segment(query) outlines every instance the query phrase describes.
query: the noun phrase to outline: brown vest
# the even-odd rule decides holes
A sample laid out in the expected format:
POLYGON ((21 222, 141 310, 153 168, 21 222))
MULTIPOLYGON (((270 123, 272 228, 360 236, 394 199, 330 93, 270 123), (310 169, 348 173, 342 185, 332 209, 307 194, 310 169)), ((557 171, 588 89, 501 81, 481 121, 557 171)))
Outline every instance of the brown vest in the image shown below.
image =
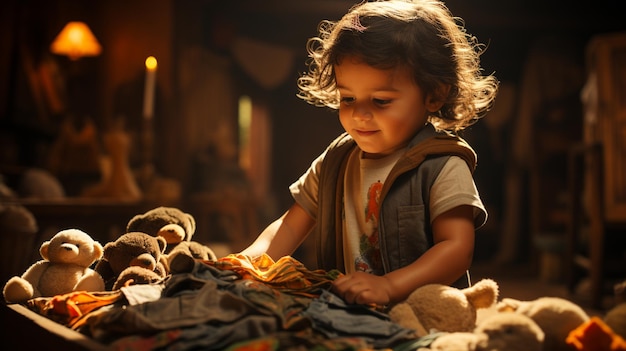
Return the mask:
MULTIPOLYGON (((393 167, 384 183, 381 195, 381 208, 379 228, 379 237, 385 272, 396 270, 413 262, 433 245, 428 208, 428 201, 430 188, 449 156, 455 155, 464 159, 473 172, 476 164, 476 155, 469 145, 461 138, 437 131, 429 124, 411 140, 406 152, 393 167), (401 229, 406 227, 414 229, 417 225, 417 230, 406 231, 401 229), (403 209, 416 209, 414 214, 403 209)), ((342 224, 340 207, 344 196, 343 181, 348 155, 357 145, 345 132, 329 146, 320 171, 316 233, 318 266, 323 269, 338 269, 345 272, 343 256, 342 224)))

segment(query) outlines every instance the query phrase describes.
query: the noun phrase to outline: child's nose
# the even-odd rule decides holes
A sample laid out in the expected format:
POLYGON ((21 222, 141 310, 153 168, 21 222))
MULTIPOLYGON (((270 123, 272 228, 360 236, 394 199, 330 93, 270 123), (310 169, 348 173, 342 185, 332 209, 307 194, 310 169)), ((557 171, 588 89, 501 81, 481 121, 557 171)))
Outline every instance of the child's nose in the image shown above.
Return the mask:
POLYGON ((359 120, 365 120, 370 119, 372 118, 372 114, 371 110, 367 104, 361 103, 356 103, 354 107, 352 115, 353 118, 359 120))

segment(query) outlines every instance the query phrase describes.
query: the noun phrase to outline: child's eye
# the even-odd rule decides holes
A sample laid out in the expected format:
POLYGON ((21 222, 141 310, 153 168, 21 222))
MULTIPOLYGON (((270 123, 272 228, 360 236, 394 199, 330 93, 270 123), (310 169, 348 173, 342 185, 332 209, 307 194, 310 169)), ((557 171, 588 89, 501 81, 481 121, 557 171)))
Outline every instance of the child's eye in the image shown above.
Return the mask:
POLYGON ((340 102, 344 104, 348 104, 348 105, 354 102, 354 98, 352 97, 342 97, 340 100, 340 102))
POLYGON ((373 102, 377 105, 386 105, 390 103, 392 101, 389 99, 373 99, 373 102))

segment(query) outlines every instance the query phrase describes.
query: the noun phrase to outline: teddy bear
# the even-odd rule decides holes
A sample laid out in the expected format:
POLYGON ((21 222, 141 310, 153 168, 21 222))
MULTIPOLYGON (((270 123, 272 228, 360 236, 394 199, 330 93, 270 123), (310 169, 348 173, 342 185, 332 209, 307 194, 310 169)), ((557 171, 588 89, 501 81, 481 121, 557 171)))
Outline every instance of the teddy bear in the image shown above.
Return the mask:
POLYGON ((167 241, 166 255, 170 255, 175 251, 178 253, 185 253, 190 255, 194 258, 210 260, 218 259, 212 249, 207 246, 192 240, 194 234, 196 229, 196 223, 195 219, 192 215, 174 207, 168 207, 162 206, 150 210, 142 214, 136 215, 128 222, 126 232, 142 232, 154 236, 161 236, 167 241))
POLYGON ((3 291, 5 300, 9 303, 23 303, 30 299, 38 297, 50 297, 77 291, 103 291, 105 284, 100 274, 90 267, 103 256, 103 247, 88 234, 78 229, 71 228, 58 232, 52 238, 41 245, 39 251, 43 259, 31 265, 20 277, 14 275, 5 285, 3 291))
POLYGON ((571 331, 577 328, 590 319, 589 315, 578 305, 566 299, 558 297, 540 297, 534 300, 522 301, 511 298, 505 298, 497 304, 496 309, 500 312, 513 312, 521 314, 531 318, 541 328, 545 335, 544 346, 544 350, 551 350, 555 351, 564 350, 572 350, 571 346, 566 343, 566 339, 571 331))
POLYGON ((545 334, 535 321, 525 315, 507 312, 493 314, 480 321, 474 331, 475 334, 481 335, 485 335, 487 340, 485 350, 528 351, 539 351, 543 350, 545 334))
POLYGON ((123 286, 131 284, 145 284, 157 282, 167 275, 167 270, 163 262, 163 255, 167 245, 165 239, 159 236, 152 236, 148 234, 140 232, 130 232, 121 235, 119 238, 112 242, 105 243, 103 256, 97 263, 94 269, 101 275, 105 283, 105 288, 107 291, 120 289, 123 286))
POLYGON ((539 327, 531 318, 521 314, 509 312, 491 314, 479 321, 474 331, 467 332, 440 333, 432 342, 428 348, 420 348, 419 351, 448 351, 452 350, 461 351, 541 351, 544 339, 544 333, 539 327))
POLYGON ((175 246, 167 255, 168 265, 172 262, 176 255, 183 254, 199 260, 207 260, 216 261, 217 257, 213 250, 207 246, 195 241, 184 241, 175 246))
POLYGON ((389 310, 389 315, 392 321, 404 327, 415 330, 416 336, 423 337, 434 331, 443 332, 472 332, 476 326, 477 309, 487 308, 495 305, 499 294, 498 284, 493 280, 485 278, 470 287, 463 289, 458 289, 444 284, 429 284, 421 287, 412 292, 406 300, 395 305, 389 310))
POLYGON ((621 302, 616 305, 609 310, 604 316, 603 321, 617 334, 621 337, 626 340, 626 302, 621 302))

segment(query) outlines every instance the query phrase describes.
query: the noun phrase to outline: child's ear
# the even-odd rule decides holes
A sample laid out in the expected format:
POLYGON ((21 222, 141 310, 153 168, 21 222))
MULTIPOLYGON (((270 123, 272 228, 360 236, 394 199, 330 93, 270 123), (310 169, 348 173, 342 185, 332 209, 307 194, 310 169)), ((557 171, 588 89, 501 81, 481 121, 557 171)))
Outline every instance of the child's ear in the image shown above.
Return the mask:
POLYGON ((435 112, 439 110, 443 105, 449 93, 451 86, 446 84, 447 85, 440 85, 438 89, 436 89, 433 93, 429 93, 426 98, 425 106, 429 112, 435 112))

